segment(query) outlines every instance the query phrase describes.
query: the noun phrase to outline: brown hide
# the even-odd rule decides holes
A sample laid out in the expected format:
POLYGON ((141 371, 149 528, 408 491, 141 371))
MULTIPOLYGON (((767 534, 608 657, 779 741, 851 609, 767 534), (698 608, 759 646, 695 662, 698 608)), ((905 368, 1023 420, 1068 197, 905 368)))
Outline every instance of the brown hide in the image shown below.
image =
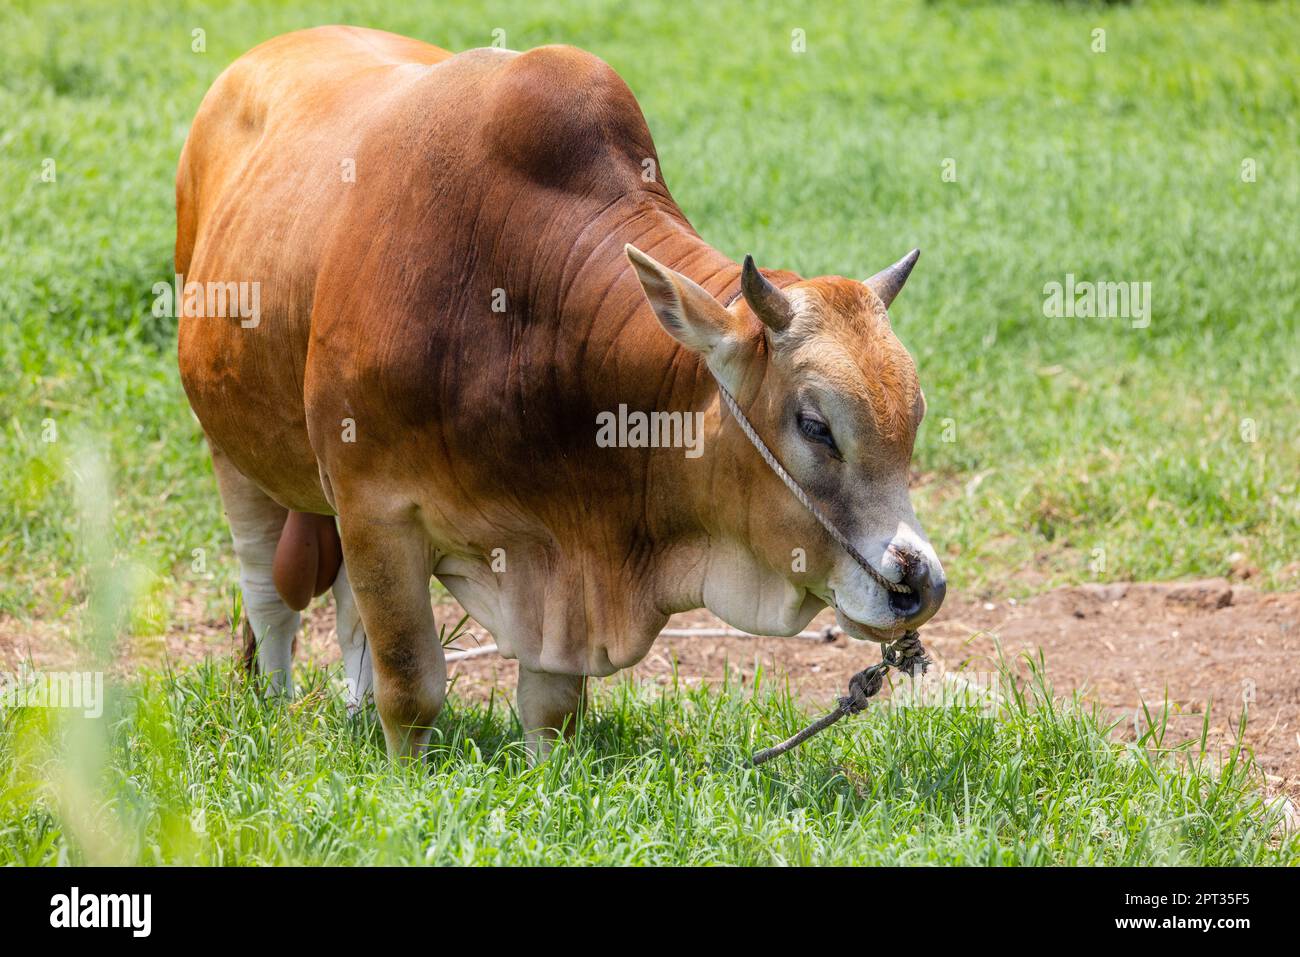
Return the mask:
MULTIPOLYGON (((622 250, 627 242, 690 277, 725 304, 739 292, 740 266, 702 241, 670 198, 645 119, 626 84, 599 58, 569 47, 544 47, 521 54, 488 48, 455 54, 412 40, 358 28, 326 27, 278 37, 255 49, 223 73, 204 100, 182 155, 177 184, 177 268, 188 281, 260 281, 261 322, 247 329, 236 319, 182 318, 179 349, 183 385, 210 441, 263 490, 291 511, 339 515, 346 554, 350 528, 380 535, 394 516, 419 516, 437 574, 510 653, 532 669, 601 675, 639 660, 670 612, 702 604, 702 544, 726 524, 772 538, 771 554, 788 555, 793 534, 781 514, 756 503, 790 500, 736 430, 718 431, 717 395, 706 366, 663 332, 622 250), (679 450, 597 448, 595 416, 622 404, 632 409, 703 411, 717 436, 710 456, 688 461, 679 450), (498 549, 510 569, 502 574, 490 564, 498 549)), ((314 526, 293 517, 281 575, 292 606, 319 585, 314 526)), ((740 304, 758 357, 767 349, 760 323, 740 304)), ((768 272, 778 287, 799 277, 768 272)))

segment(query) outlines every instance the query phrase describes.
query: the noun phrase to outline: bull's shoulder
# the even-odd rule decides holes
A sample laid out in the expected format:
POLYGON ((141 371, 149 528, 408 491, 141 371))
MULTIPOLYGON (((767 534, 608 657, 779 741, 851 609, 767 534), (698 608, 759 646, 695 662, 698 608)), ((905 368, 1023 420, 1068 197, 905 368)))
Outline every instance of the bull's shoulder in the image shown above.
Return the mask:
POLYGON ((563 184, 588 175, 609 175, 617 169, 635 171, 646 158, 655 158, 653 142, 640 107, 628 86, 612 67, 595 55, 565 44, 539 47, 512 58, 500 72, 492 88, 485 140, 496 156, 536 180, 549 184, 563 184))

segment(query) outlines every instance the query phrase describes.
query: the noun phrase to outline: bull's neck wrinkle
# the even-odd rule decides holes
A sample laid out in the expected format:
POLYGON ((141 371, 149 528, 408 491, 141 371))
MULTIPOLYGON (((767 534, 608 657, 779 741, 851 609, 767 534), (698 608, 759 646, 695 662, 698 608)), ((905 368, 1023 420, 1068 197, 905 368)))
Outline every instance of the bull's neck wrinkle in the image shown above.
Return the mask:
MULTIPOLYGON (((613 317, 624 322, 657 322, 645 299, 635 273, 623 249, 630 243, 665 265, 687 276, 716 296, 738 281, 739 265, 704 241, 673 204, 656 198, 627 200, 602 207, 580 231, 560 273, 561 288, 555 301, 560 314, 554 317, 562 322, 594 323, 597 318, 613 317)), ((539 258, 549 256, 548 250, 540 249, 539 258)))
POLYGON ((693 394, 710 379, 700 359, 674 339, 659 325, 623 248, 630 243, 670 268, 683 273, 722 301, 739 285, 740 266, 703 240, 672 203, 656 195, 640 194, 588 211, 559 269, 555 268, 556 250, 539 248, 534 252, 539 266, 549 262, 556 287, 533 302, 534 308, 551 306, 555 312, 544 320, 567 332, 559 337, 556 348, 576 350, 577 365, 604 401, 636 403, 694 402, 698 396, 681 394, 686 371, 695 371, 689 387, 693 394))

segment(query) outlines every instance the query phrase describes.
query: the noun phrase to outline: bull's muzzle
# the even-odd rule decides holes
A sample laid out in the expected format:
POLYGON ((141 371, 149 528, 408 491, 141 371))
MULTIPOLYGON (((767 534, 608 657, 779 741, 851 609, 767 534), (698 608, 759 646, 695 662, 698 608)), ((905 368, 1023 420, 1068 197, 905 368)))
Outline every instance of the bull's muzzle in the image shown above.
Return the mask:
POLYGON ((900 582, 908 587, 907 592, 889 592, 890 608, 908 630, 915 630, 930 619, 939 610, 946 594, 946 577, 941 567, 917 551, 891 544, 889 548, 889 557, 899 568, 901 575, 900 582))

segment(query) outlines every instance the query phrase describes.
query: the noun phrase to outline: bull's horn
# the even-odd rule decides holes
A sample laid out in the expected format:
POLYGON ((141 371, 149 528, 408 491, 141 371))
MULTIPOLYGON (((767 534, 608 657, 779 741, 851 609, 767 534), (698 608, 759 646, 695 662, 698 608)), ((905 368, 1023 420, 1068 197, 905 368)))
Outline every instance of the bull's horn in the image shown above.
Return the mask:
POLYGON ((789 325, 793 317, 793 310, 789 301, 783 293, 761 274, 755 265, 752 256, 747 255, 744 260, 741 283, 742 295, 751 309, 767 327, 777 332, 784 331, 789 325))
POLYGON ((865 283, 882 301, 886 307, 890 306, 897 295, 902 289, 920 254, 920 249, 914 249, 896 263, 867 279, 865 283))

